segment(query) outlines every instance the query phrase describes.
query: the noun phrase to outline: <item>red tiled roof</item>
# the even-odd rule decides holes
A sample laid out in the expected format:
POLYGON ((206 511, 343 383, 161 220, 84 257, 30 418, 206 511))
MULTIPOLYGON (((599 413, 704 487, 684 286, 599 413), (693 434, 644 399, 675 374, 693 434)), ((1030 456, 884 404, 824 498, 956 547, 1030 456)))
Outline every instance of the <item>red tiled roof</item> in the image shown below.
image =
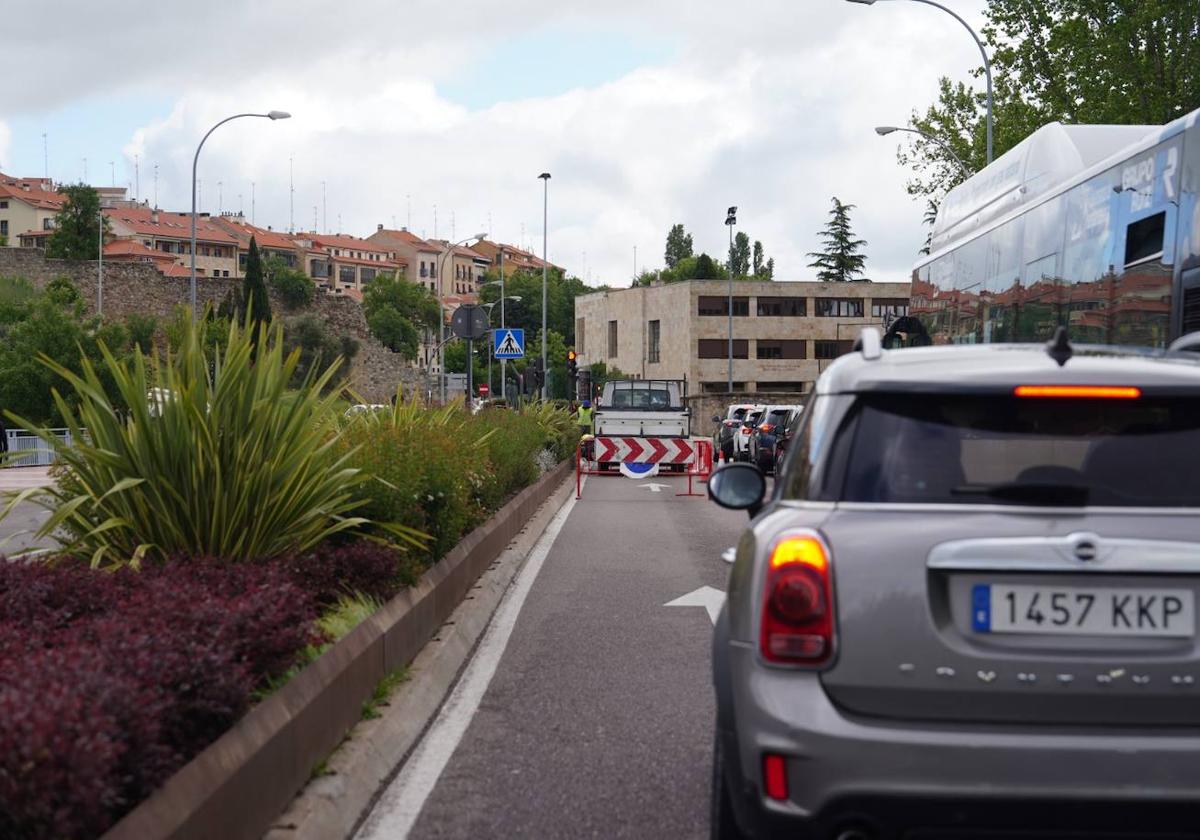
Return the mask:
POLYGON ((48 237, 54 232, 50 230, 32 230, 24 232, 18 234, 19 237, 24 237, 39 238, 48 237))
MULTIPOLYGON (((190 239, 191 213, 156 211, 146 208, 114 208, 104 210, 105 217, 111 222, 120 223, 138 235, 181 240, 190 239)), ((196 220, 197 240, 212 243, 238 245, 238 239, 215 224, 208 217, 200 216, 196 220)))
POLYGON ((375 234, 383 234, 400 240, 408 244, 416 247, 418 251, 422 251, 430 253, 439 253, 440 249, 428 241, 417 236, 406 230, 378 229, 375 234))
POLYGON ((212 223, 244 241, 242 248, 247 250, 250 237, 254 238, 259 247, 281 250, 295 250, 299 247, 293 238, 282 232, 266 229, 229 217, 214 217, 212 223))
POLYGON ((130 239, 118 239, 105 244, 104 253, 106 258, 136 257, 147 258, 157 261, 175 262, 175 256, 148 248, 138 241, 130 239))
POLYGON ((44 189, 40 185, 42 179, 8 180, 0 184, 0 196, 19 200, 37 208, 56 211, 61 209, 65 201, 65 196, 59 193, 44 189), (29 185, 29 189, 25 189, 25 185, 29 185))
POLYGON ((389 248, 367 240, 345 235, 330 235, 314 233, 297 234, 297 238, 302 238, 311 241, 316 245, 381 253, 387 253, 389 248))

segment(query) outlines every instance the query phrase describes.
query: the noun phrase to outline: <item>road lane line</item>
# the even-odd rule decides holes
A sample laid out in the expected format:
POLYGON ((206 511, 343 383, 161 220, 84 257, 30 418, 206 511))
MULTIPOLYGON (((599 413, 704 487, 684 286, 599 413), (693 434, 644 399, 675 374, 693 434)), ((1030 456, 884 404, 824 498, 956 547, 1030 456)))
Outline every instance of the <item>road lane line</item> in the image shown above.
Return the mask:
POLYGON ((491 682, 528 594, 576 501, 573 494, 551 522, 531 552, 524 566, 503 599, 473 657, 431 726, 399 773, 385 791, 356 835, 354 840, 405 840, 416 822, 427 799, 433 790, 471 722, 491 682))

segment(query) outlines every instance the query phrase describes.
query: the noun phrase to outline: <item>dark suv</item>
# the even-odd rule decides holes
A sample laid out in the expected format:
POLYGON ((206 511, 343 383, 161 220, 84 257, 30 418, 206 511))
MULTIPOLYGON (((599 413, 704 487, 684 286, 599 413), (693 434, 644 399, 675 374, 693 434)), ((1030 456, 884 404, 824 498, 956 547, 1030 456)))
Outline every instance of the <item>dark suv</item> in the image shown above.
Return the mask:
POLYGON ((713 473, 708 490, 725 507, 748 509, 754 518, 738 544, 725 603, 714 630, 713 670, 717 710, 712 803, 714 836, 875 838, 1009 836, 1196 837, 1200 832, 1196 769, 1200 764, 1200 657, 1195 613, 1200 587, 1200 362, 1194 354, 1068 345, 1063 332, 1052 346, 989 345, 883 350, 873 330, 820 377, 768 501, 762 474, 751 465, 733 464, 713 473))

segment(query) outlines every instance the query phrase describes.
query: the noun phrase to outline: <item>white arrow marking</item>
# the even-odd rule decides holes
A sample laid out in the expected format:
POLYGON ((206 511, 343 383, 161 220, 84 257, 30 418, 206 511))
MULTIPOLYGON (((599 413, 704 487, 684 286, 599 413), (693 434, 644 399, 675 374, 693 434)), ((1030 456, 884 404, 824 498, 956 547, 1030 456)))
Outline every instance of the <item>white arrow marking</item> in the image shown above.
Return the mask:
POLYGON ((654 483, 644 483, 637 486, 650 489, 655 493, 659 493, 664 488, 669 488, 671 485, 666 485, 654 483))
POLYGON ((721 559, 725 562, 731 564, 735 562, 736 558, 736 547, 729 547, 722 552, 721 559))
POLYGON ((706 585, 663 605, 669 607, 704 607, 708 613, 711 622, 715 625, 719 612, 725 601, 726 597, 725 593, 712 587, 706 585))

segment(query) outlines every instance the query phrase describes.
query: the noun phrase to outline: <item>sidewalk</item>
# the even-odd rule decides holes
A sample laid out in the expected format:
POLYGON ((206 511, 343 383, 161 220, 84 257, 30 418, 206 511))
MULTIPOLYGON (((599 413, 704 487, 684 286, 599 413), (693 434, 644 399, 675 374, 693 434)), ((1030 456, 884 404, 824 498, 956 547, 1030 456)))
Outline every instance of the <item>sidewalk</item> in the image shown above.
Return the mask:
MULTIPOLYGON (((0 524, 0 556, 11 557, 32 549, 47 548, 55 544, 50 540, 36 540, 31 532, 36 531, 50 514, 31 502, 24 502, 16 507, 0 524)), ((19 467, 0 469, 0 494, 16 493, 29 488, 46 486, 53 483, 48 474, 49 466, 19 467)))
POLYGON ((48 486, 53 482, 48 473, 50 468, 46 466, 36 466, 34 467, 17 467, 0 469, 0 492, 18 491, 34 487, 48 486))

